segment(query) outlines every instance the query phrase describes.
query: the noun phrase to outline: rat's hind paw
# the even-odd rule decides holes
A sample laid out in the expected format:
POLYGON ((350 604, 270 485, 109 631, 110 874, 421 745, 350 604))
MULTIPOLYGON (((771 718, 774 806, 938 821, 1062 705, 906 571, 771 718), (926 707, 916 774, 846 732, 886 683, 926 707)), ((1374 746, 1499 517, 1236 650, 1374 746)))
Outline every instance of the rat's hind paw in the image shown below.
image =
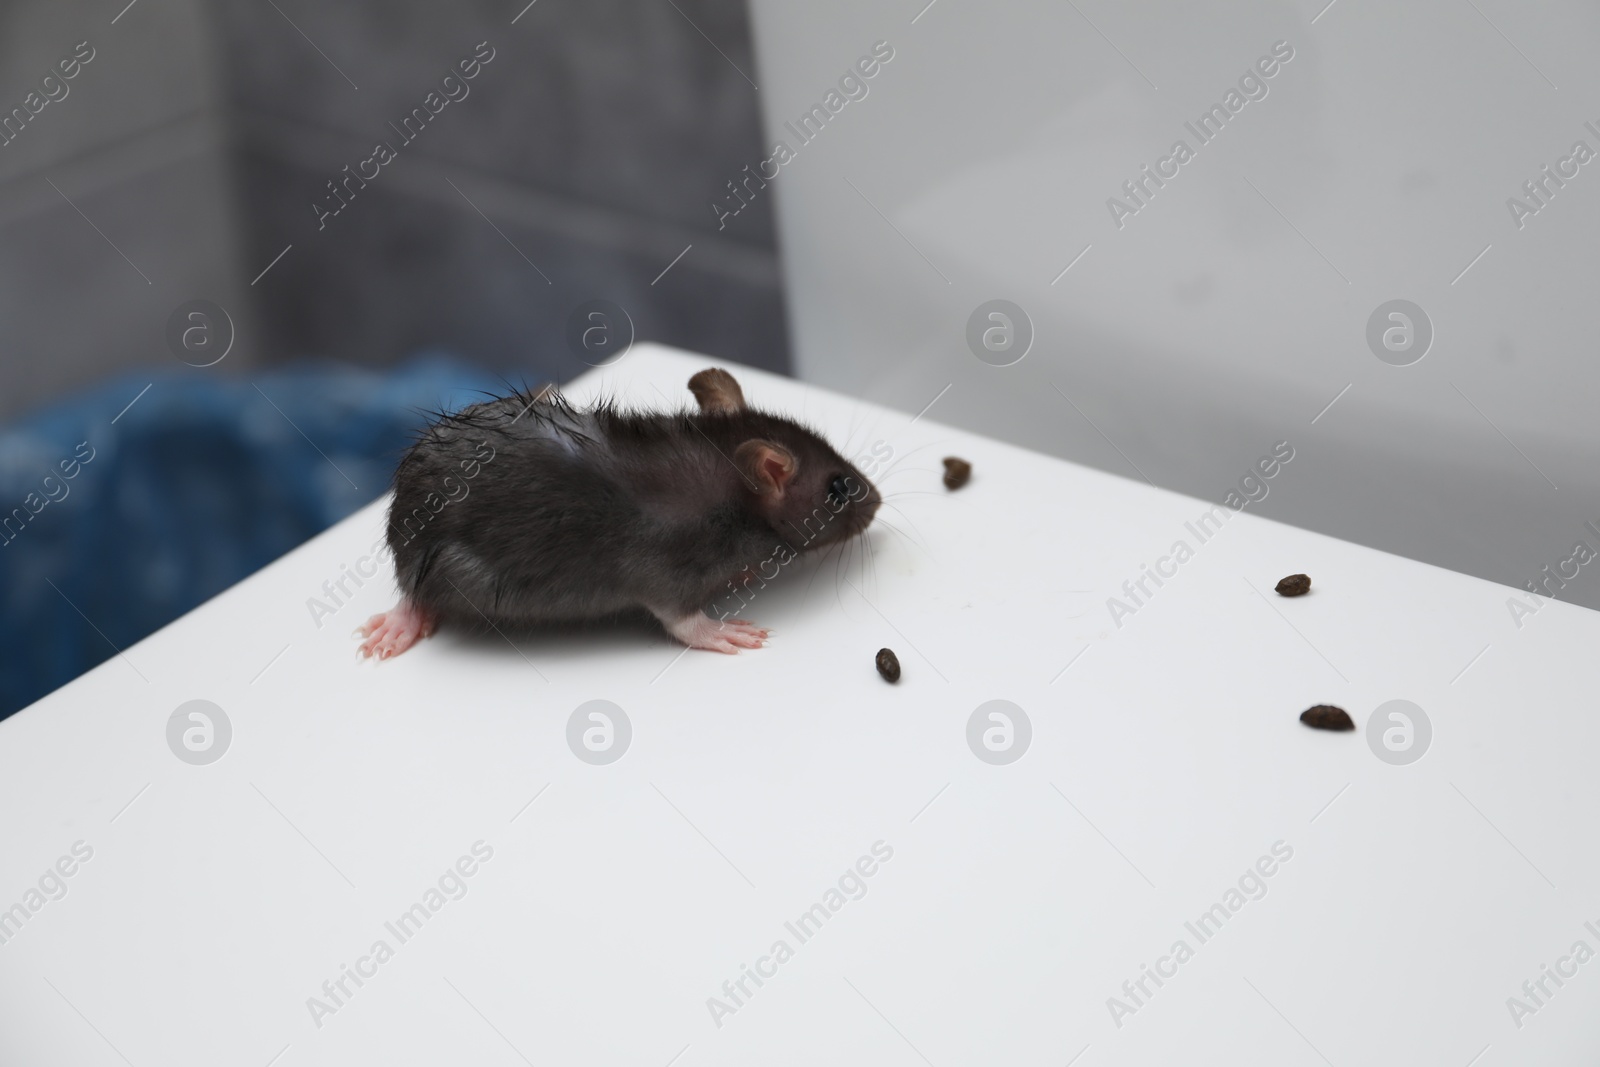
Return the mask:
POLYGON ((690 647, 731 654, 735 654, 742 649, 755 649, 763 647, 770 631, 746 620, 731 618, 720 622, 697 612, 681 618, 674 619, 658 617, 671 635, 690 647))
POLYGON ((357 632, 365 638, 358 651, 361 658, 375 658, 380 661, 399 655, 418 641, 431 635, 436 627, 436 618, 403 600, 394 609, 371 617, 357 632))

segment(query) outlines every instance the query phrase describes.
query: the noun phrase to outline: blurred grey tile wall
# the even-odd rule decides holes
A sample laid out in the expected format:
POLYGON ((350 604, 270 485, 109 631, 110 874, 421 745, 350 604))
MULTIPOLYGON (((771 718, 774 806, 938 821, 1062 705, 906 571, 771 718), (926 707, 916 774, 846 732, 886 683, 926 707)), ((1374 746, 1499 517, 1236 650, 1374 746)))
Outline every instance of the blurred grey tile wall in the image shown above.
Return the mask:
POLYGON ((228 371, 309 355, 384 365, 423 348, 445 348, 516 377, 568 379, 586 368, 565 344, 566 319, 581 302, 607 298, 628 310, 638 334, 760 367, 788 370, 788 347, 769 198, 761 197, 723 229, 711 207, 748 163, 763 158, 747 17, 742 0, 596 0, 584 4, 354 0, 331 6, 303 0, 138 0, 79 6, 15 0, 0 8, 0 118, 22 108, 0 153, 0 417, 12 416, 110 372, 143 365, 178 366, 163 340, 167 318, 178 304, 202 296, 225 306, 239 330, 228 371), (57 65, 86 40, 94 56, 67 81, 57 65), (389 163, 367 163, 380 141, 395 151, 389 163), (492 55, 469 81, 457 64, 492 55))

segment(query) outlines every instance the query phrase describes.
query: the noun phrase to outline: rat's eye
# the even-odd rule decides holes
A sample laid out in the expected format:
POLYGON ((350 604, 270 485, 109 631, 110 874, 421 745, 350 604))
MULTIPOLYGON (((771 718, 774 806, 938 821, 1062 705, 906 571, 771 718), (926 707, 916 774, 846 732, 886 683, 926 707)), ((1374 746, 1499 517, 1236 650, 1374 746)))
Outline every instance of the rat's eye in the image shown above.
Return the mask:
POLYGON ((835 477, 829 484, 829 501, 841 505, 849 498, 848 486, 844 475, 835 477))

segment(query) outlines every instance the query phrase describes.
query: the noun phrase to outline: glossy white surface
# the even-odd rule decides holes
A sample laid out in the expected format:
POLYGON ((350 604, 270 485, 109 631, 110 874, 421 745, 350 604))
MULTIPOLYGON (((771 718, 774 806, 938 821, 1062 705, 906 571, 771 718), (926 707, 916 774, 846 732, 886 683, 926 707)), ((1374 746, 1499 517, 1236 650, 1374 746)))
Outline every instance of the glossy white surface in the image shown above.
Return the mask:
MULTIPOLYGON (((770 648, 733 657, 677 650, 649 625, 507 640, 441 634, 385 665, 357 664, 350 628, 392 602, 387 569, 316 626, 308 603, 381 537, 381 501, 0 726, 0 908, 18 901, 79 840, 94 853, 0 950, 0 1062, 98 1064, 604 1063, 683 1064, 1061 1064, 1193 1063, 1468 1063, 1592 1063, 1600 964, 1591 962, 1518 1030, 1504 1003, 1599 921, 1593 690, 1600 615, 1554 603, 1513 629, 1502 587, 1238 513, 1118 627, 1104 603, 1207 509, 1194 500, 748 370, 739 373, 751 402, 802 413, 855 453, 892 448, 891 518, 922 546, 875 528, 869 565, 806 562, 759 595, 749 614, 778 631, 770 648), (1295 720, 1306 705, 1330 700, 1361 724, 1393 698, 1416 701, 1434 724, 1427 755, 1407 767, 1380 762, 1363 734, 1314 733, 1295 720), (609 766, 583 763, 565 741, 573 710, 593 699, 614 700, 632 721, 632 746, 609 766), (1032 721, 1032 743, 1014 764, 990 766, 967 747, 968 718, 992 699, 1015 701, 1032 721), (165 733, 176 708, 198 698, 223 707, 234 733, 223 758, 201 767, 177 759, 165 733), (1185 929, 1280 840, 1293 856, 1203 945, 1185 929), (785 929, 881 840, 894 854, 805 944, 785 929), (386 928, 480 840, 494 853, 404 944, 386 928), (1119 1029, 1106 1002, 1183 937, 1195 954, 1119 1029), (781 938, 795 954, 719 1028, 706 1002, 781 938), (395 952, 318 1028, 307 1001, 381 939, 395 952), (938 456, 969 458, 972 484, 952 494, 938 484, 938 456), (891 688, 871 666, 879 646, 897 649, 905 677, 891 688), (1269 587, 1294 570, 1314 576, 1311 595, 1286 601, 1269 587)), ((570 390, 578 400, 604 387, 645 406, 679 401, 704 358, 646 346, 570 390)))
MULTIPOLYGON (((1520 227, 1508 205, 1580 141, 1600 153, 1600 8, 1570 0, 1528 5, 1503 0, 1325 1, 1237 3, 833 0, 807 4, 754 0, 762 100, 771 137, 799 144, 788 128, 880 39, 895 55, 759 195, 776 197, 799 377, 915 412, 948 387, 931 414, 945 421, 1215 501, 1272 441, 1292 440, 1305 461, 1263 504, 1279 519, 1518 586, 1565 558, 1600 513, 1593 296, 1600 282, 1600 167, 1584 164, 1520 227), (986 367, 967 350, 965 324, 979 304, 1000 297, 1022 306, 1037 332, 1031 353, 1013 368, 986 367), (1436 331, 1430 352, 1411 367, 1382 363, 1367 346, 1367 321, 1380 304, 1402 297, 1423 307, 1436 331), (1207 144, 1187 130, 1278 42, 1294 52, 1207 144), (1107 207, 1147 165, 1155 167, 1181 137, 1195 154, 1130 217, 1107 207)), ((1560 596, 1600 608, 1600 584, 1586 572, 1560 596)))

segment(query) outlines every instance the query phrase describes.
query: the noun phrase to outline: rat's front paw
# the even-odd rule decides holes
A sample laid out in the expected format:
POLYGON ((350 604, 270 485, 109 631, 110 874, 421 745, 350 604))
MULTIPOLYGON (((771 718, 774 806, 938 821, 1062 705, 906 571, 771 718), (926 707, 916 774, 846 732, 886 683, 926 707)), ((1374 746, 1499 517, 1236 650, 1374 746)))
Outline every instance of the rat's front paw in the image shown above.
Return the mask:
POLYGON ((359 649, 359 655, 364 658, 388 659, 405 651, 418 641, 431 635, 435 627, 436 619, 421 610, 404 601, 388 612, 373 616, 356 633, 365 638, 359 649))
POLYGON ((664 626, 674 637, 690 647, 736 655, 741 649, 755 649, 763 647, 770 631, 746 620, 734 618, 719 621, 697 612, 679 619, 661 619, 664 626))

